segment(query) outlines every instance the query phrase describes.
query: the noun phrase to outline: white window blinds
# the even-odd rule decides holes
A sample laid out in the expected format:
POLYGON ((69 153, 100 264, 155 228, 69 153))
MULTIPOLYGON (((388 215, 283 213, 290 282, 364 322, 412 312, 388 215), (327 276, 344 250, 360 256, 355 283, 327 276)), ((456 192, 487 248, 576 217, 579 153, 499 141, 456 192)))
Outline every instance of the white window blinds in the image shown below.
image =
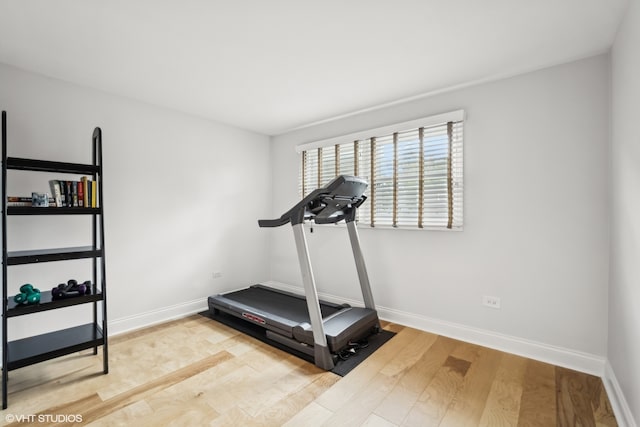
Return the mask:
POLYGON ((361 133, 305 145, 298 148, 302 157, 299 190, 303 196, 341 174, 360 176, 370 182, 367 192, 368 200, 358 209, 358 224, 374 227, 420 228, 429 229, 461 229, 463 224, 463 112, 459 111, 402 124, 376 130, 361 133), (341 142, 348 138, 350 142, 341 142))

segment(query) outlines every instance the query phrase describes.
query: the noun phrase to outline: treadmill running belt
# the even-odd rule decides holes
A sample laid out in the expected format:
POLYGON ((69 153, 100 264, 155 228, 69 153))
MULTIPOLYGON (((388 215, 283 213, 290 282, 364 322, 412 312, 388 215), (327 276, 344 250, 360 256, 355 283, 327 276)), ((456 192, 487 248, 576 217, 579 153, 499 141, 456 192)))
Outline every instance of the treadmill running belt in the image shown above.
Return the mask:
MULTIPOLYGON (((251 287, 242 290, 225 294, 224 297, 254 308, 258 311, 262 311, 300 323, 309 322, 309 315, 306 300, 303 298, 293 296, 259 287, 251 287)), ((333 307, 320 302, 322 317, 325 318, 339 311, 339 307, 333 307)))

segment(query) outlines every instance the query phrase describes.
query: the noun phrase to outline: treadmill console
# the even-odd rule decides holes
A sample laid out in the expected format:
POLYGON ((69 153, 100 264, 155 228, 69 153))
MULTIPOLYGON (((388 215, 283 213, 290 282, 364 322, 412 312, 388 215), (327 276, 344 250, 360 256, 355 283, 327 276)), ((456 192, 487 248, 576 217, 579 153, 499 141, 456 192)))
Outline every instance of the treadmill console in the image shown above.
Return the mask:
POLYGON ((258 220, 259 227, 276 227, 290 223, 294 225, 309 220, 321 224, 337 223, 343 219, 348 222, 354 221, 356 209, 367 199, 364 193, 368 185, 367 181, 361 178, 347 175, 340 175, 321 188, 314 190, 291 209, 283 214, 280 218, 269 220, 258 220))

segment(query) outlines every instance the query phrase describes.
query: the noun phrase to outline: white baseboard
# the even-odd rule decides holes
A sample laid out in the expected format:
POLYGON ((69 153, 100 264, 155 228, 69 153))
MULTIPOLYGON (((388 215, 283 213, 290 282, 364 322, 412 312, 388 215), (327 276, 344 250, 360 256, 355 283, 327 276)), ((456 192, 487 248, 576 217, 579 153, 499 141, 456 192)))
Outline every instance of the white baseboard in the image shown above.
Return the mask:
POLYGON ((637 427, 637 423, 635 421, 632 413, 616 377, 612 367, 607 359, 605 366, 605 372, 603 378, 603 382, 616 417, 619 427, 637 427))
POLYGON ((506 352, 598 376, 602 376, 604 372, 605 357, 595 355, 512 336, 459 324, 425 317, 382 307, 378 307, 379 316, 384 319, 419 329, 506 352))
POLYGON ((208 309, 206 298, 196 300, 190 301, 130 316, 108 321, 109 331, 109 336, 113 336, 165 322, 188 316, 208 309))
MULTIPOLYGON (((378 305, 376 308, 381 319, 433 333, 499 350, 556 365, 602 377, 604 376, 605 357, 595 355, 512 336, 427 317, 384 307, 378 305)), ((320 298, 330 302, 345 303, 355 306, 363 306, 361 301, 350 300, 325 293, 319 293, 320 298)), ((283 290, 300 293, 302 288, 274 281, 269 281, 264 284, 283 290)))

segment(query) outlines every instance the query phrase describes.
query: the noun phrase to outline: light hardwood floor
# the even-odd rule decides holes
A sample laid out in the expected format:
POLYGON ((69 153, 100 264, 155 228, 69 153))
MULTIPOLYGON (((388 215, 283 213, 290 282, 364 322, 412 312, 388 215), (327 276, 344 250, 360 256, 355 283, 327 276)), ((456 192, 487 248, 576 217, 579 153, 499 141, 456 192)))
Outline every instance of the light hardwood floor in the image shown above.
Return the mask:
POLYGON ((308 363, 266 345, 207 318, 196 315, 186 318, 110 339, 110 374, 101 375, 101 357, 85 352, 10 372, 9 408, 1 412, 0 420, 12 420, 11 416, 34 416, 38 426, 54 425, 45 421, 82 418, 80 425, 137 426, 173 425, 178 426, 317 426, 321 425, 378 426, 617 426, 600 378, 394 324, 383 325, 398 334, 344 378, 323 371, 308 363))

